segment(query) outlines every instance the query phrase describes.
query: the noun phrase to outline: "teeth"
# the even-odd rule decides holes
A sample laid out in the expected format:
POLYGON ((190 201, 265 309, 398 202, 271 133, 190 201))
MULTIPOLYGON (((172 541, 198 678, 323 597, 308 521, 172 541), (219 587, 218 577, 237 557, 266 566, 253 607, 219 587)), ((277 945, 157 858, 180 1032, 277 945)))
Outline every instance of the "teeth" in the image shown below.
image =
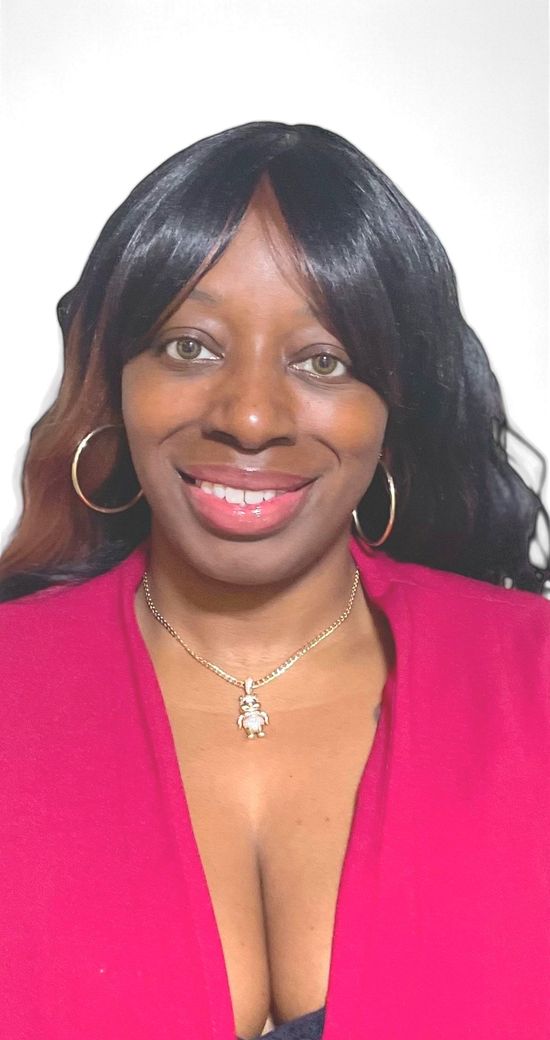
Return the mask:
POLYGON ((268 501, 285 492, 271 489, 265 490, 254 490, 234 488, 212 483, 207 481, 197 481, 196 486, 200 487, 203 492, 225 500, 233 504, 259 504, 264 501, 268 501))
POLYGON ((258 504, 264 501, 264 493, 261 491, 257 491, 246 489, 244 493, 244 497, 246 504, 258 504))
POLYGON ((236 504, 244 504, 245 500, 245 494, 243 489, 240 489, 228 487, 225 490, 225 498, 229 503, 236 504))

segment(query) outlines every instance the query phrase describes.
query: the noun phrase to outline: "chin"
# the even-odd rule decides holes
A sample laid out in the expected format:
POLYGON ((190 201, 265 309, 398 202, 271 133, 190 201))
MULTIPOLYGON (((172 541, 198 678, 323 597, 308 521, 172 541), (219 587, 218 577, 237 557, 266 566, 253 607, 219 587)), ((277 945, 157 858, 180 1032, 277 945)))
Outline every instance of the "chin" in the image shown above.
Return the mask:
POLYGON ((278 534, 250 539, 221 537, 205 530, 191 533, 188 528, 179 534, 172 528, 167 537, 159 531, 161 539, 169 542, 169 552, 175 559, 179 558, 199 574, 214 580, 228 584, 256 586, 285 582, 300 575, 322 555, 323 549, 313 537, 308 537, 301 531, 301 537, 290 537, 291 532, 287 530, 278 534))

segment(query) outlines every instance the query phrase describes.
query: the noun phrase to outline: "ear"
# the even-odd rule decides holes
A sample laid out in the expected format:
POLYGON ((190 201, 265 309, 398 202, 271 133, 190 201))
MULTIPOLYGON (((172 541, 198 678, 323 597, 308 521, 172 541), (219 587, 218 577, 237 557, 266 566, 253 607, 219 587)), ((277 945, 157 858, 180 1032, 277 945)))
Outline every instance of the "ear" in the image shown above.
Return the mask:
POLYGON ((391 449, 387 445, 383 445, 379 455, 379 461, 382 461, 387 468, 391 472, 392 470, 392 464, 393 458, 391 449))

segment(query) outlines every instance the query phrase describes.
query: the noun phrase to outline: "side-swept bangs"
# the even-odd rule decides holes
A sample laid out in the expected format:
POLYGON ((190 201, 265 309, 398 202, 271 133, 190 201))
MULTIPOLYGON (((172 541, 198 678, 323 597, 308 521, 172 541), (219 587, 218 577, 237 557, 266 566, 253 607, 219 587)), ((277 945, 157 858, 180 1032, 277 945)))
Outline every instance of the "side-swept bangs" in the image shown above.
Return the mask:
MULTIPOLYGON (((0 595, 10 596, 64 580, 82 580, 122 559, 150 531, 150 507, 143 497, 129 512, 106 517, 83 507, 70 484, 71 461, 79 441, 94 428, 111 423, 122 426, 121 381, 124 364, 148 347, 152 336, 226 250, 250 205, 257 209, 280 268, 298 286, 327 329, 339 339, 351 357, 354 377, 370 385, 389 406, 384 445, 398 494, 397 518, 383 550, 392 557, 540 592, 550 575, 547 550, 540 541, 539 563, 531 563, 530 543, 549 528, 540 488, 530 488, 509 461, 507 437, 522 439, 509 424, 498 384, 480 341, 461 315, 454 272, 445 251, 431 227, 376 164, 345 138, 318 126, 265 121, 231 128, 196 142, 165 161, 139 183, 107 221, 76 286, 59 301, 58 314, 64 337, 64 375, 57 399, 33 427, 23 474, 24 513, 0 564, 0 595)), ((106 472, 97 487, 124 491, 132 478, 121 454, 104 451, 100 462, 106 472)), ((357 507, 365 522, 388 514, 384 480, 377 479, 357 507)), ((525 443, 543 464, 541 454, 525 443)))

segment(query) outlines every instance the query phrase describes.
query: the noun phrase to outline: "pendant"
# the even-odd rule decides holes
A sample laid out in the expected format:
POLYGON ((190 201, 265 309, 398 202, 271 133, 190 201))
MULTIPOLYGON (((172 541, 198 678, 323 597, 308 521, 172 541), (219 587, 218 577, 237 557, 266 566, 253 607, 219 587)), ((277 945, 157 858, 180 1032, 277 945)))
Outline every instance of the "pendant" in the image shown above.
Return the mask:
POLYGON ((245 693, 239 696, 240 714, 236 720, 237 725, 242 731, 246 733, 248 739, 253 739, 261 737, 265 737, 264 728, 269 722, 269 718, 268 713, 262 710, 260 703, 252 692, 253 683, 254 681, 252 677, 248 677, 245 681, 244 686, 245 693))

